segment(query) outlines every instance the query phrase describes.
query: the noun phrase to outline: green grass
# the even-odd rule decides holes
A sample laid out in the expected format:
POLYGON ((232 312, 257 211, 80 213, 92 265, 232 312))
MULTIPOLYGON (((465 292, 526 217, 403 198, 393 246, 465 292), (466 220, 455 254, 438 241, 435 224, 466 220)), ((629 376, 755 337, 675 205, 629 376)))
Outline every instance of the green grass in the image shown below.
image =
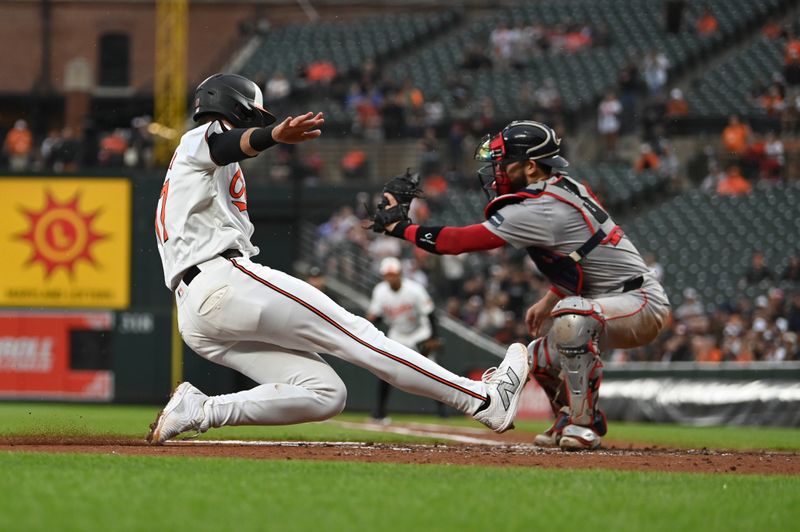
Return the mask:
POLYGON ((331 530, 353 531, 466 530, 529 530, 575 527, 614 531, 733 530, 788 530, 797 526, 796 510, 800 502, 800 478, 779 476, 663 474, 593 470, 566 472, 546 469, 425 466, 299 461, 253 461, 234 459, 0 453, 0 530, 62 531, 77 530, 331 530))
MULTIPOLYGON (((69 435, 92 435, 144 437, 159 408, 155 406, 125 406, 35 403, 0 403, 0 436, 36 434, 69 435)), ((800 430, 791 428, 753 427, 694 427, 671 425, 617 422, 610 422, 608 439, 680 448, 800 450, 800 430)), ((344 428, 334 423, 310 423, 283 427, 229 427, 211 431, 203 437, 214 439, 257 439, 396 442, 433 441, 429 439, 344 428)), ((467 427, 481 427, 468 417, 458 417, 442 420, 428 416, 392 415, 397 422, 413 421, 467 427)), ((545 422, 518 421, 516 431, 534 434, 548 426, 545 422)), ((363 421, 368 417, 363 414, 344 414, 336 419, 344 421, 363 421)))

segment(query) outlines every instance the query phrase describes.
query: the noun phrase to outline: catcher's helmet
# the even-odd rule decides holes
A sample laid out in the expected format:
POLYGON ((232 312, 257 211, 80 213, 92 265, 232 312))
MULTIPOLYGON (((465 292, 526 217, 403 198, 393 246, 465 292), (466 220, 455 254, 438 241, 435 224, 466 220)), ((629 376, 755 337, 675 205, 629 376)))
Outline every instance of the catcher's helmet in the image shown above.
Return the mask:
POLYGON ((475 160, 491 163, 478 170, 479 181, 491 200, 491 194, 500 195, 512 193, 510 180, 505 170, 505 165, 517 161, 532 160, 552 168, 568 167, 568 161, 559 155, 561 140, 552 128, 539 122, 523 120, 511 122, 497 135, 486 135, 480 142, 475 152, 475 160))
POLYGON ((228 120, 236 128, 265 127, 275 122, 276 118, 263 107, 263 93, 256 83, 242 76, 234 74, 214 74, 199 84, 195 92, 193 121, 198 121, 203 117, 210 114, 219 115, 228 120))

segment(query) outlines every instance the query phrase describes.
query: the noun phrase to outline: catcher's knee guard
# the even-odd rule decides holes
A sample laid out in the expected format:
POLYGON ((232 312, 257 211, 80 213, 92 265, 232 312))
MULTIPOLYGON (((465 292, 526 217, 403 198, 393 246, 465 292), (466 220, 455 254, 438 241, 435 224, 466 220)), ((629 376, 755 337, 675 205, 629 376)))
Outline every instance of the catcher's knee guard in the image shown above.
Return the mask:
POLYGON ((562 300, 556 305, 551 313, 553 324, 548 337, 549 343, 558 351, 562 369, 562 374, 566 383, 571 422, 578 425, 588 426, 592 424, 595 417, 599 387, 602 377, 602 362, 600 358, 599 347, 600 338, 604 331, 605 322, 599 307, 596 303, 580 297, 569 297, 562 300))
POLYGON ((532 374, 537 383, 545 392, 550 402, 553 413, 557 416, 562 408, 568 404, 563 380, 561 376, 561 364, 558 352, 553 350, 548 343, 547 337, 535 339, 527 346, 532 359, 532 374))

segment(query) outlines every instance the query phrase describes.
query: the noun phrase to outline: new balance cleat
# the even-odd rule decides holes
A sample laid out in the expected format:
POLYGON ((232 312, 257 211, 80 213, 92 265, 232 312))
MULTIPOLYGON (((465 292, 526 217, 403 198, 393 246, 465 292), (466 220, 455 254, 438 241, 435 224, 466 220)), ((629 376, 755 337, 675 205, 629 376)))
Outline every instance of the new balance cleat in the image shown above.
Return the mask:
POLYGON ((482 423, 496 432, 501 433, 513 427, 513 422, 517 412, 522 391, 529 377, 530 368, 527 348, 522 343, 515 343, 509 346, 504 360, 498 367, 488 369, 481 378, 487 385, 488 404, 481 408, 473 415, 474 419, 482 423))
POLYGON ((150 431, 146 438, 147 442, 153 445, 161 445, 166 441, 184 432, 191 431, 204 432, 208 427, 201 427, 205 417, 203 406, 209 397, 187 382, 182 382, 174 391, 164 408, 158 415, 154 423, 150 424, 150 431))

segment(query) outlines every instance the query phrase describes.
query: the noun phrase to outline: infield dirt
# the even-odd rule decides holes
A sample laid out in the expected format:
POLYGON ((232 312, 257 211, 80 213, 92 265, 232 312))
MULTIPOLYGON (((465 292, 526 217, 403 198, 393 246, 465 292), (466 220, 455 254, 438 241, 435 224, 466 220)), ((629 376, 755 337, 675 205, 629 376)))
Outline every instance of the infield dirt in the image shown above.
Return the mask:
POLYGON ((432 444, 337 442, 213 441, 205 440, 170 442, 162 446, 148 446, 144 439, 39 435, 0 438, 0 451, 115 454, 128 455, 203 457, 283 460, 318 460, 418 464, 444 464, 486 466, 514 466, 552 468, 607 469, 673 472, 800 475, 800 454, 769 451, 743 451, 670 449, 617 441, 605 441, 603 448, 594 451, 572 452, 539 448, 530 444, 530 435, 512 432, 502 435, 484 434, 485 444, 432 444))

